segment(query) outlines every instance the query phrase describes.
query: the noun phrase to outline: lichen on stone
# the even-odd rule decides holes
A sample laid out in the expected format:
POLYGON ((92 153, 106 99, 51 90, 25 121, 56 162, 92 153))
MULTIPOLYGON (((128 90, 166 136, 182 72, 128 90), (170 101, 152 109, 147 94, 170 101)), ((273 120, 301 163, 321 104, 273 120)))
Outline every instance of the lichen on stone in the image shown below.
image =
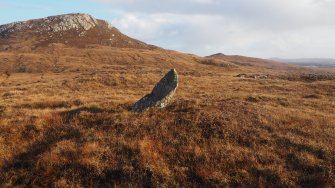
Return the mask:
POLYGON ((175 69, 171 69, 156 85, 153 89, 151 93, 145 96, 133 105, 132 111, 135 112, 142 112, 147 110, 151 108, 163 108, 167 106, 172 99, 173 96, 178 86, 178 74, 176 70, 175 69))

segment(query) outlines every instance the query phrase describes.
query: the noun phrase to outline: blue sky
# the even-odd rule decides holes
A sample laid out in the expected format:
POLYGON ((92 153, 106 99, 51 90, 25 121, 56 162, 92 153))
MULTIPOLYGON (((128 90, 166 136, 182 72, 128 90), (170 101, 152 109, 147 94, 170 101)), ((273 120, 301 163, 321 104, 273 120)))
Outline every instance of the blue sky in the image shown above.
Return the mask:
POLYGON ((63 14, 74 12, 81 12, 93 14, 95 16, 99 17, 106 18, 110 17, 109 12, 110 8, 103 5, 105 4, 79 0, 28 0, 30 1, 24 0, 7 0, 9 1, 0 0, 0 7, 1 8, 0 15, 0 24, 22 20, 32 19, 54 15, 63 14))
POLYGON ((94 17, 107 20, 124 33, 130 36, 146 42, 167 48, 200 55, 207 55, 220 52, 227 54, 236 54, 267 58, 271 57, 294 58, 309 58, 313 57, 326 58, 335 58, 335 36, 335 0, 213 0, 167 0, 163 1, 153 0, 28 0, 0 0, 0 24, 61 14, 78 12, 90 14, 94 17))

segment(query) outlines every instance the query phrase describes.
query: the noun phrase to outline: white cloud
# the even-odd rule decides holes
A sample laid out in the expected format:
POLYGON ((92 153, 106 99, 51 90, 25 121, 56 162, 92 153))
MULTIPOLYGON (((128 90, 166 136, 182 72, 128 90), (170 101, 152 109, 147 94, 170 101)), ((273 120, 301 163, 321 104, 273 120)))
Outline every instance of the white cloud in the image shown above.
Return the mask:
POLYGON ((230 0, 168 0, 164 1, 150 0, 89 0, 92 1, 106 3, 106 6, 111 6, 111 10, 123 10, 119 18, 110 21, 123 32, 141 40, 168 48, 205 55, 218 52, 230 54, 238 54, 265 57, 279 56, 284 57, 335 57, 333 51, 335 44, 333 33, 335 33, 335 0, 230 0))

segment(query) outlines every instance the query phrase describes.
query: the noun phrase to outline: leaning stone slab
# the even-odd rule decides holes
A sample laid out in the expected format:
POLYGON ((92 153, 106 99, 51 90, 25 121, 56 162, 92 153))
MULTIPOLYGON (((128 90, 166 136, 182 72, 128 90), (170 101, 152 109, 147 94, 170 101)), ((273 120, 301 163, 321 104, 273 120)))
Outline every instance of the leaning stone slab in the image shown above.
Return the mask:
POLYGON ((143 112, 151 108, 162 108, 166 107, 171 100, 178 86, 178 75, 175 69, 171 69, 156 85, 153 89, 151 93, 145 96, 133 105, 132 110, 134 112, 143 112))

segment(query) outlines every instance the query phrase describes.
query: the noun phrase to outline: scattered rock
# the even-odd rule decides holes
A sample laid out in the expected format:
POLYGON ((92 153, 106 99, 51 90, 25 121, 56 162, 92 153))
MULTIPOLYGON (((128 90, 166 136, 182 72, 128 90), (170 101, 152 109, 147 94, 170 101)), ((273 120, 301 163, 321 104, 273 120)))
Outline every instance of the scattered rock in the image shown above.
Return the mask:
POLYGON ((151 93, 145 96, 133 105, 132 110, 134 112, 142 112, 147 110, 151 108, 162 108, 166 107, 171 100, 178 86, 178 75, 175 69, 171 69, 156 85, 153 89, 151 93))
POLYGON ((269 76, 270 75, 262 74, 260 75, 258 75, 257 78, 263 79, 267 79, 269 76))
POLYGON ((303 80, 308 81, 312 81, 327 80, 333 80, 335 79, 335 75, 319 74, 302 74, 301 76, 300 74, 300 78, 303 80))
POLYGON ((269 75, 267 74, 239 74, 235 77, 243 78, 247 78, 260 79, 265 79, 269 78, 269 75))
POLYGON ((248 76, 245 74, 239 74, 234 77, 245 78, 248 76))
POLYGON ((302 98, 311 99, 320 99, 321 97, 320 96, 315 94, 310 94, 312 95, 307 95, 302 98))
POLYGON ((259 98, 254 96, 248 96, 246 100, 250 102, 259 102, 259 98))
POLYGON ((301 74, 283 75, 278 77, 281 79, 285 79, 291 81, 303 81, 307 82, 322 81, 331 80, 335 80, 335 74, 327 73, 323 74, 301 74))

